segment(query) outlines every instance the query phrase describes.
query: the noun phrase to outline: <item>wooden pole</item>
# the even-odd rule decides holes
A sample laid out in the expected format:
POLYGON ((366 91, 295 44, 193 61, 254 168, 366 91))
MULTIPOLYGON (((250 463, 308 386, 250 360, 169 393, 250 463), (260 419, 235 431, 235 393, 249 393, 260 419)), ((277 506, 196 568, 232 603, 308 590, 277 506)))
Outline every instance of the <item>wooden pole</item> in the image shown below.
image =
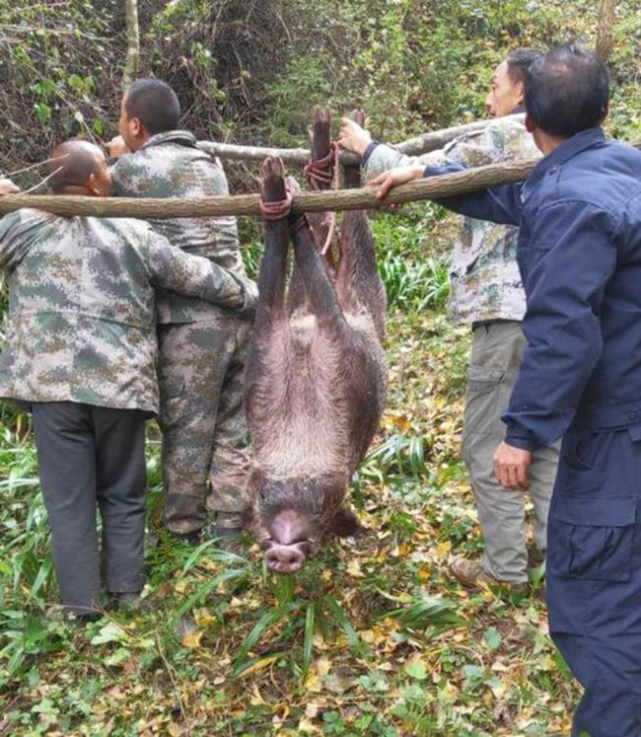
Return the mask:
MULTIPOLYGON (((259 195, 221 196, 195 199, 179 198, 140 199, 134 198, 105 198, 78 196, 25 195, 0 196, 0 215, 25 207, 38 209, 64 216, 130 217, 146 219, 160 219, 190 217, 243 216, 260 216, 259 195)), ((319 192, 302 192, 295 194, 292 209, 293 213, 373 209, 382 205, 440 198, 472 191, 525 178, 536 164, 537 159, 503 164, 495 164, 454 173, 415 181, 394 188, 384 201, 376 200, 376 189, 367 187, 360 189, 334 190, 319 192)))
MULTIPOLYGON (((309 161, 310 149, 302 148, 295 148, 291 149, 266 147, 237 145, 205 141, 200 141, 197 145, 211 155, 225 159, 262 161, 268 156, 278 156, 287 164, 305 165, 309 161)), ((482 130, 486 127, 489 121, 478 121, 467 125, 461 125, 427 133, 400 143, 395 146, 400 152, 412 156, 419 155, 441 148, 459 136, 482 130)), ((357 155, 343 150, 339 156, 342 164, 359 164, 360 159, 357 155)))
MULTIPOLYGON (((22 208, 34 208, 65 216, 128 217, 147 219, 159 219, 197 217, 246 216, 261 217, 258 194, 203 198, 159 198, 155 199, 83 197, 79 196, 26 195, 25 194, 0 196, 0 215, 22 208)), ((377 200, 375 187, 317 192, 302 192, 295 194, 292 207, 293 213, 374 209, 385 205, 437 199, 471 192, 525 179, 540 159, 535 158, 516 162, 502 163, 472 168, 450 174, 417 180, 394 188, 384 200, 377 200)), ((641 150, 641 140, 629 145, 641 150)))

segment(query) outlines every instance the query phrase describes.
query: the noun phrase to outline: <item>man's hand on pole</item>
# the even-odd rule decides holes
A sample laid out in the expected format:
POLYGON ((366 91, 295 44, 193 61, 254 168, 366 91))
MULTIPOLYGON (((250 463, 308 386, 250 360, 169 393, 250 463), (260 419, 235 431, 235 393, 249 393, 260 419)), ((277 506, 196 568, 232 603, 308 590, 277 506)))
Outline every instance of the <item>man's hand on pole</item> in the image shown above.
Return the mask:
POLYGON ((5 178, 0 178, 0 195, 15 194, 20 192, 20 188, 16 185, 9 179, 5 178))
POLYGON ((424 166, 420 165, 409 165, 407 166, 398 167, 382 173, 368 182, 366 186, 379 188, 376 194, 377 199, 384 199, 392 188, 410 181, 423 178, 424 170, 424 166))
POLYGON ((124 155, 132 153, 122 137, 119 135, 111 139, 106 145, 107 146, 110 158, 117 159, 124 155))
POLYGON ((493 458, 494 472, 499 483, 506 488, 515 490, 526 491, 529 489, 529 484, 528 471, 531 461, 532 455, 531 451, 520 449, 502 442, 495 453, 493 458))

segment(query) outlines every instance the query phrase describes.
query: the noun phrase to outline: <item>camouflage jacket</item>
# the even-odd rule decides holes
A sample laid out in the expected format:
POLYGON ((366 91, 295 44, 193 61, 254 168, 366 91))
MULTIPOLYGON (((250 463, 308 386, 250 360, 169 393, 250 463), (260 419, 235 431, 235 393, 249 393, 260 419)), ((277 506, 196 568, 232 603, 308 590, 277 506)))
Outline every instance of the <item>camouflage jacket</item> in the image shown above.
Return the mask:
MULTIPOLYGON (((150 198, 165 197, 201 197, 229 194, 226 177, 220 161, 197 149, 195 136, 185 131, 172 131, 155 135, 140 149, 134 153, 122 156, 111 168, 115 196, 150 198)), ((186 218, 150 221, 153 227, 174 245, 190 253, 208 258, 229 270, 244 276, 245 272, 239 249, 236 217, 186 218)), ((158 299, 158 323, 186 323, 220 317, 223 313, 219 307, 181 295, 160 293, 158 299)))
MULTIPOLYGON (((465 324, 500 319, 521 321, 525 313, 525 296, 516 259, 517 228, 464 217, 453 251, 450 279, 449 317, 454 323, 465 324)), ((462 163, 468 166, 479 166, 511 159, 528 158, 540 155, 520 116, 510 115, 491 120, 483 130, 471 133, 454 140, 443 149, 418 157, 409 157, 384 144, 373 146, 363 166, 365 177, 370 179, 393 167, 413 163, 441 166, 450 163, 462 163)))
POLYGON ((117 408, 158 412, 158 388, 156 372, 155 286, 215 302, 232 309, 253 309, 257 297, 254 283, 201 258, 192 257, 175 248, 143 221, 86 217, 64 218, 28 208, 0 219, 0 270, 6 273, 9 290, 6 342, 0 358, 0 397, 25 403, 36 402, 67 401, 117 408))

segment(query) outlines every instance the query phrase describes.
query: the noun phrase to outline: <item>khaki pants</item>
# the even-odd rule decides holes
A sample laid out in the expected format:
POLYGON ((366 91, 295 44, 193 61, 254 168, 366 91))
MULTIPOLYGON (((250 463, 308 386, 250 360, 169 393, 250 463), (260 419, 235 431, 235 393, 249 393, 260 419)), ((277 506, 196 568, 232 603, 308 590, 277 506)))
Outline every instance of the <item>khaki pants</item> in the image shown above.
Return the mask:
POLYGON ((208 511, 241 513, 245 506, 243 494, 249 460, 247 452, 247 430, 243 402, 243 376, 244 362, 251 326, 251 321, 230 316, 208 321, 184 324, 163 324, 158 326, 159 350, 159 380, 161 392, 161 407, 160 416, 163 433, 162 460, 166 495, 165 524, 170 531, 183 535, 200 530, 206 523, 208 511), (208 482, 211 478, 211 493, 208 482))
MULTIPOLYGON (((499 419, 507 408, 526 343, 519 321, 482 323, 474 328, 471 360, 469 365, 463 436, 463 456, 469 472, 485 543, 483 569, 496 579, 512 583, 527 582, 527 557, 526 548, 524 496, 522 492, 505 489, 496 481, 493 471, 493 455, 505 434, 505 426, 499 419)), ((560 450, 556 445, 535 450, 529 472, 531 497, 534 507, 533 529, 536 544, 541 553, 546 551, 547 519, 560 450)))

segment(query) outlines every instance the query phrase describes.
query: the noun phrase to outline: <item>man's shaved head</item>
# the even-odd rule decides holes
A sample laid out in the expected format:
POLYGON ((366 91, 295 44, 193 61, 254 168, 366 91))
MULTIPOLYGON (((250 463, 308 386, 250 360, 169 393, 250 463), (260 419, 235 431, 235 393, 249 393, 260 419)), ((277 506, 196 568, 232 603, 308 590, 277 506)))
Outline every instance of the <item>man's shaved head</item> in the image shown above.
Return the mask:
POLYGON ((105 158, 101 150, 95 145, 85 141, 75 140, 70 140, 59 145, 55 148, 51 156, 51 161, 47 163, 47 172, 51 177, 48 184, 55 193, 68 186, 85 187, 90 176, 101 177, 106 167, 105 158))

